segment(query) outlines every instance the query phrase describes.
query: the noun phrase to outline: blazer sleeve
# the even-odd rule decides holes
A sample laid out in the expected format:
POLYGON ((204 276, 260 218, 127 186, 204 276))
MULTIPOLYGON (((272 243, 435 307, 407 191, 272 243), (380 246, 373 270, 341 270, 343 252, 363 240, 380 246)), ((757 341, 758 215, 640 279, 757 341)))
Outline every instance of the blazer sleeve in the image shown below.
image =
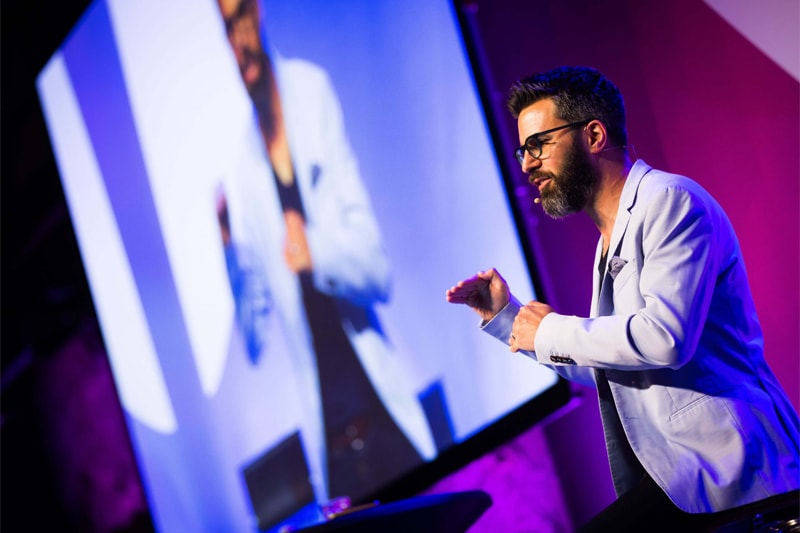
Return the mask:
MULTIPOLYGON (((483 331, 491 335, 507 345, 512 328, 514 319, 522 306, 512 294, 509 303, 496 315, 490 320, 480 325, 483 331)), ((559 365, 559 366, 546 365, 568 380, 574 381, 591 387, 595 387, 594 373, 592 369, 584 367, 559 365)), ((546 361, 540 361, 536 353, 524 350, 518 352, 530 358, 535 361, 546 364, 546 361)))
POLYGON ((719 223, 717 210, 706 196, 679 184, 660 188, 657 192, 639 200, 640 204, 634 208, 625 236, 626 264, 613 281, 614 315, 588 318, 550 314, 542 321, 535 340, 535 345, 539 358, 554 364, 572 365, 625 370, 639 370, 661 368, 678 368, 687 362, 695 352, 709 309, 719 267, 719 257, 728 246, 717 236, 719 223))

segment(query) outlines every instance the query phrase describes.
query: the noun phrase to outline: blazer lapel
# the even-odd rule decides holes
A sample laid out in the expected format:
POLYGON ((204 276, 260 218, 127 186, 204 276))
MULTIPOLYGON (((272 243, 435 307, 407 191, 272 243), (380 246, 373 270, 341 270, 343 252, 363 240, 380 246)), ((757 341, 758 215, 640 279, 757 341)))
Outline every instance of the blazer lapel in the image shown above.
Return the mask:
POLYGON ((598 242, 593 264, 596 266, 593 269, 594 273, 593 278, 592 296, 590 310, 590 317, 593 318, 599 316, 599 297, 600 285, 601 279, 597 267, 601 257, 602 249, 602 237, 598 242))
MULTIPOLYGON (((593 295, 597 295, 596 308, 594 299, 592 310, 597 312, 597 316, 607 316, 613 314, 614 309, 613 300, 613 280, 609 273, 609 264, 612 258, 620 253, 622 240, 625 234, 637 196, 638 187, 642 179, 652 168, 639 159, 633 166, 626 180, 621 196, 609 247, 604 270, 604 276, 601 281, 599 275, 595 269, 595 284, 600 284, 599 295, 596 286, 593 295)), ((598 248, 595 266, 599 260, 600 250, 602 246, 602 238, 598 248)))

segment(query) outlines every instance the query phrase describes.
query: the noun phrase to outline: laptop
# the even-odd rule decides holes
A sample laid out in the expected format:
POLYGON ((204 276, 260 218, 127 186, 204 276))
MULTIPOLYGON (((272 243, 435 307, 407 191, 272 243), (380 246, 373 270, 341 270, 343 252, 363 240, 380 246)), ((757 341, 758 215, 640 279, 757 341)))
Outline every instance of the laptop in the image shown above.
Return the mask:
MULTIPOLYGON (((259 530, 265 531, 270 529, 315 503, 315 497, 299 432, 295 432, 265 451, 262 455, 243 467, 243 475, 259 530)), ((314 511, 318 512, 314 504, 314 511)))

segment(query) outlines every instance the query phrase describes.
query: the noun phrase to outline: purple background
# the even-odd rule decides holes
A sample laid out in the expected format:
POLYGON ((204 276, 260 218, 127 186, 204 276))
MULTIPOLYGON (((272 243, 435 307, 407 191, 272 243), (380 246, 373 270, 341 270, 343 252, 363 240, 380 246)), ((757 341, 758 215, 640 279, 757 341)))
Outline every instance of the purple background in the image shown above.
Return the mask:
MULTIPOLYGON (((800 196, 800 84, 701 1, 639 2, 634 0, 525 2, 521 0, 471 1, 468 10, 506 154, 517 145, 515 125, 502 107, 506 87, 520 75, 564 64, 592 65, 606 73, 624 91, 629 117, 629 136, 639 156, 654 166, 694 177, 722 203, 738 232, 765 335, 766 357, 797 408, 800 403, 799 314, 800 196)), ((146 504, 139 485, 135 463, 86 288, 40 113, 21 84, 40 68, 67 32, 40 24, 29 9, 12 2, 3 6, 3 218, 2 517, 4 529, 58 527, 60 531, 148 531, 146 504)), ((571 531, 613 499, 594 391, 575 387, 576 398, 566 409, 436 484, 429 492, 482 488, 491 494, 495 503, 470 531, 571 531)), ((517 192, 547 300, 562 313, 587 313, 596 231, 583 215, 559 222, 550 221, 534 206, 523 176, 516 172, 517 192)), ((76 19, 82 5, 50 14, 65 24, 76 19)), ((797 20, 797 7, 786 1, 787 16, 797 20)))

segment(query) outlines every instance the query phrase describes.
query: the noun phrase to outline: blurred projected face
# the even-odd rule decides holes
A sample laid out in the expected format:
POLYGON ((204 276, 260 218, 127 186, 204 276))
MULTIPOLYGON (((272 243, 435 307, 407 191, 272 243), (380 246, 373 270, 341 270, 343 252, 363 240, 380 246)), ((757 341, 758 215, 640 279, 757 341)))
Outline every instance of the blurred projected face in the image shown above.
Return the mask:
POLYGON ((224 20, 228 39, 233 50, 239 67, 242 78, 249 92, 251 92, 263 77, 265 68, 265 57, 264 48, 259 35, 259 8, 256 0, 218 0, 220 10, 224 20))

